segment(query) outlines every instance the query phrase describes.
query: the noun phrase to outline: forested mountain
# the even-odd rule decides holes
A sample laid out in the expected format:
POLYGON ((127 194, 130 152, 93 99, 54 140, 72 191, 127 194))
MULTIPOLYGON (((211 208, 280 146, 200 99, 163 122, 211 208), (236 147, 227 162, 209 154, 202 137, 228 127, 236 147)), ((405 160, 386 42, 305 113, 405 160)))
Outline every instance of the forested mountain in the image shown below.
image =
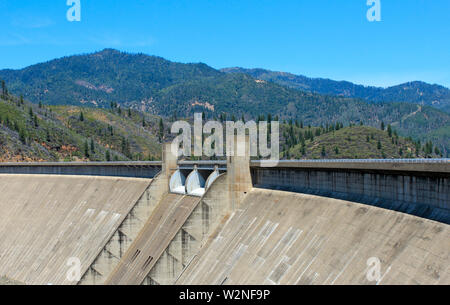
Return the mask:
POLYGON ((236 68, 225 68, 220 71, 230 73, 242 73, 250 75, 255 78, 262 80, 274 82, 288 87, 321 94, 332 95, 347 97, 361 98, 368 101, 375 102, 407 102, 431 106, 450 113, 450 89, 436 84, 433 85, 418 81, 406 83, 386 88, 374 87, 358 85, 347 81, 336 81, 328 79, 318 78, 309 78, 305 76, 282 72, 278 72, 262 69, 247 69, 235 67, 236 68))
POLYGON ((9 94, 6 98, 0 96, 0 162, 11 161, 77 161, 81 160, 102 161, 127 160, 151 160, 160 158, 159 119, 150 115, 131 110, 126 111, 115 107, 108 109, 83 108, 72 106, 50 106, 33 104, 9 94))
POLYGON ((5 80, 11 92, 17 95, 23 95, 27 99, 35 103, 41 101, 51 105, 79 105, 108 107, 111 101, 116 101, 120 103, 149 100, 162 89, 175 84, 204 77, 221 75, 222 73, 204 64, 183 64, 171 62, 159 57, 137 54, 129 54, 110 49, 106 49, 98 53, 65 57, 47 62, 38 64, 19 70, 0 70, 0 79, 5 80))
MULTIPOLYGON (((450 149, 450 115, 427 105, 419 105, 414 103, 370 102, 365 98, 357 98, 328 95, 308 92, 308 88, 295 89, 288 83, 279 84, 271 79, 266 80, 245 73, 227 73, 216 70, 202 63, 192 64, 174 63, 158 57, 141 54, 130 54, 108 49, 96 53, 66 57, 31 66, 21 70, 0 70, 0 78, 6 80, 7 89, 17 95, 21 95, 36 104, 40 102, 47 105, 70 105, 97 108, 110 108, 111 102, 117 103, 120 108, 169 117, 192 117, 193 112, 204 112, 207 118, 216 118, 225 114, 231 119, 233 115, 238 118, 253 119, 262 114, 278 115, 281 120, 298 119, 309 125, 318 126, 331 122, 341 122, 346 125, 363 123, 368 126, 379 127, 382 122, 395 126, 400 135, 423 141, 433 140, 446 154, 450 149)), ((337 82, 327 81, 332 85, 337 87, 337 82)), ((356 93, 361 87, 354 85, 356 93)))

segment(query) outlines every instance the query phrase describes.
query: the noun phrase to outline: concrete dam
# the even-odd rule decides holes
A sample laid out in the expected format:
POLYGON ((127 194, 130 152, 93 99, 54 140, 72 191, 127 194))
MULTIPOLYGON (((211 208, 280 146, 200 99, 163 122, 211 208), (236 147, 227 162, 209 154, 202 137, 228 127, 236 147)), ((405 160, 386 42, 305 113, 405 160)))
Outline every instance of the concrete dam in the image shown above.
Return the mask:
POLYGON ((236 156, 220 161, 179 161, 170 153, 169 146, 165 146, 162 162, 60 163, 0 163, 0 275, 27 284, 56 284, 79 285, 100 284, 121 285, 125 284, 142 285, 176 284, 181 285, 284 284, 450 284, 450 163, 448 159, 411 160, 316 160, 280 161, 276 167, 266 167, 264 162, 236 156), (380 276, 372 279, 369 275, 374 258, 379 264, 380 276), (80 262, 78 277, 71 277, 73 258, 80 262))

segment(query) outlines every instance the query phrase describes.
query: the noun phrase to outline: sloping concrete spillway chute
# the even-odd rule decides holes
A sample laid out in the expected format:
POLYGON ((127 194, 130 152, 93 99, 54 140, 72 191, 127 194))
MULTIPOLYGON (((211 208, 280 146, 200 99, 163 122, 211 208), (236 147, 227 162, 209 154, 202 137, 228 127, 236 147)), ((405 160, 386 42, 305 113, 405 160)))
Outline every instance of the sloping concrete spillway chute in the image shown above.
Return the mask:
POLYGON ((164 196, 135 241, 131 245, 118 265, 106 281, 107 284, 141 284, 175 236, 200 201, 200 197, 169 193, 164 196))

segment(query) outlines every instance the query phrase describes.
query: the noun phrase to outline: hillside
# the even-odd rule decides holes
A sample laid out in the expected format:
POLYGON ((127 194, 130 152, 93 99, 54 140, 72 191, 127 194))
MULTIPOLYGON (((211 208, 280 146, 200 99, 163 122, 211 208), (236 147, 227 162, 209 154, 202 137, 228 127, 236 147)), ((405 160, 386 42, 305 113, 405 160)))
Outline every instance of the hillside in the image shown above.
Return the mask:
POLYGON ((71 106, 51 106, 35 105, 18 98, 10 96, 5 100, 0 98, 0 162, 11 161, 68 161, 89 160, 93 161, 120 160, 141 160, 156 159, 160 157, 160 145, 156 136, 158 127, 158 118, 134 111, 127 112, 116 109, 108 110, 104 109, 82 108, 71 106))
POLYGON ((120 103, 148 101, 161 89, 184 81, 188 79, 195 79, 207 76, 215 76, 222 73, 204 64, 184 64, 171 62, 159 57, 140 54, 129 54, 110 49, 106 49, 100 52, 60 58, 51 61, 30 66, 21 70, 0 70, 0 78, 6 81, 11 92, 17 95, 23 95, 27 99, 35 103, 41 101, 51 105, 82 105, 94 107, 107 107, 112 100, 120 103))
POLYGON ((309 78, 305 76, 282 72, 278 72, 262 69, 247 69, 236 67, 222 69, 221 71, 227 73, 241 73, 249 75, 257 79, 269 81, 292 88, 315 93, 355 98, 361 98, 370 102, 399 102, 414 103, 422 105, 427 105, 450 113, 450 89, 436 84, 431 85, 424 82, 416 81, 385 88, 358 85, 347 81, 336 81, 328 79, 318 78, 309 78))
POLYGON ((297 139, 293 141, 290 135, 288 126, 285 127, 285 136, 287 141, 284 142, 283 157, 287 159, 359 159, 404 158, 418 158, 441 157, 443 154, 430 143, 421 144, 399 136, 395 130, 391 128, 391 132, 371 127, 358 125, 345 127, 332 130, 318 127, 304 128, 293 127, 293 134, 297 139))
POLYGON ((351 123, 378 127, 382 122, 396 126, 400 135, 423 141, 433 140, 445 152, 450 151, 449 137, 450 115, 429 106, 410 103, 394 103, 388 102, 370 103, 365 99, 324 95, 295 89, 269 81, 258 79, 248 74, 236 73, 225 73, 214 69, 204 64, 190 64, 174 63, 159 57, 137 54, 129 54, 109 49, 97 53, 66 57, 39 64, 20 70, 0 70, 0 77, 6 80, 8 89, 16 95, 23 95, 32 102, 53 105, 64 105, 85 106, 93 108, 109 108, 112 100, 124 109, 131 108, 136 111, 163 116, 192 117, 194 112, 205 112, 208 118, 216 118, 224 113, 229 117, 233 115, 247 119, 253 119, 262 114, 278 115, 282 119, 297 119, 314 126, 338 121, 347 125, 351 123))

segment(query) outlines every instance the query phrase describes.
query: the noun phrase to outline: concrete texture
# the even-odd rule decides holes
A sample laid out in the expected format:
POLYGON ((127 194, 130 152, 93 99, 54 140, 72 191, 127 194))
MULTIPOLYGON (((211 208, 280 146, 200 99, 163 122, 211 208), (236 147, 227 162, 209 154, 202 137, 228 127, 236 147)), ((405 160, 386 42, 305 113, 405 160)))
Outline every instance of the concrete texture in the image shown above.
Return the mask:
MULTIPOLYGON (((280 160, 274 168, 288 168, 321 169, 361 170, 366 171, 389 171, 406 173, 407 172, 450 173, 450 159, 445 159, 365 159, 331 160, 280 160)), ((268 161, 252 160, 251 163, 251 167, 263 167, 262 165, 268 161)))
POLYGON ((95 176, 125 177, 144 178, 152 178, 161 171, 161 162, 157 161, 133 161, 129 162, 46 162, 0 163, 0 174, 26 174, 59 175, 72 175, 95 176))
POLYGON ((408 172, 394 171, 365 170, 343 169, 327 169, 290 167, 270 168, 252 168, 252 180, 256 187, 282 190, 313 194, 364 203, 410 214, 417 216, 450 224, 450 174, 444 172, 449 168, 441 164, 440 171, 432 173, 427 171, 422 172, 412 171, 408 172))
POLYGON ((241 205, 217 231, 190 263, 175 283, 201 285, 210 284, 450 284, 450 226, 421 218, 371 206, 345 201, 310 195, 255 188, 245 196, 241 205), (366 276, 368 269, 367 260, 372 257, 377 257, 381 263, 380 276, 377 281, 368 281, 366 276))
POLYGON ((161 178, 161 176, 157 176, 152 182, 142 195, 123 221, 92 264, 83 276, 78 284, 87 285, 100 284, 104 284, 107 277, 115 268, 129 247, 136 238, 138 234, 143 227, 162 197, 163 184, 167 181, 161 178))
POLYGON ((106 281, 106 284, 126 284, 137 285, 142 283, 149 272, 153 267, 175 236, 199 202, 201 198, 186 195, 172 194, 170 193, 165 195, 153 212, 139 235, 128 249, 124 256, 106 281))
POLYGON ((151 182, 149 179, 74 176, 19 175, 0 175, 0 273, 11 279, 28 284, 76 284, 67 279, 66 275, 70 268, 67 264, 69 258, 76 257, 81 261, 81 274, 85 273, 88 268, 138 201, 151 182))
POLYGON ((169 190, 169 180, 174 171, 177 159, 171 152, 171 148, 170 144, 164 144, 162 153, 163 161, 161 165, 161 172, 154 178, 152 182, 142 195, 108 242, 83 276, 78 284, 84 285, 99 284, 104 284, 108 276, 113 272, 128 249, 135 240, 156 207, 164 196, 169 190))
POLYGON ((221 223, 227 216, 229 212, 228 208, 229 204, 227 193, 227 183, 226 174, 221 174, 208 189, 200 201, 169 244, 154 266, 146 277, 142 284, 148 285, 161 284, 166 285, 173 284, 193 258, 197 255, 201 248, 221 223))

